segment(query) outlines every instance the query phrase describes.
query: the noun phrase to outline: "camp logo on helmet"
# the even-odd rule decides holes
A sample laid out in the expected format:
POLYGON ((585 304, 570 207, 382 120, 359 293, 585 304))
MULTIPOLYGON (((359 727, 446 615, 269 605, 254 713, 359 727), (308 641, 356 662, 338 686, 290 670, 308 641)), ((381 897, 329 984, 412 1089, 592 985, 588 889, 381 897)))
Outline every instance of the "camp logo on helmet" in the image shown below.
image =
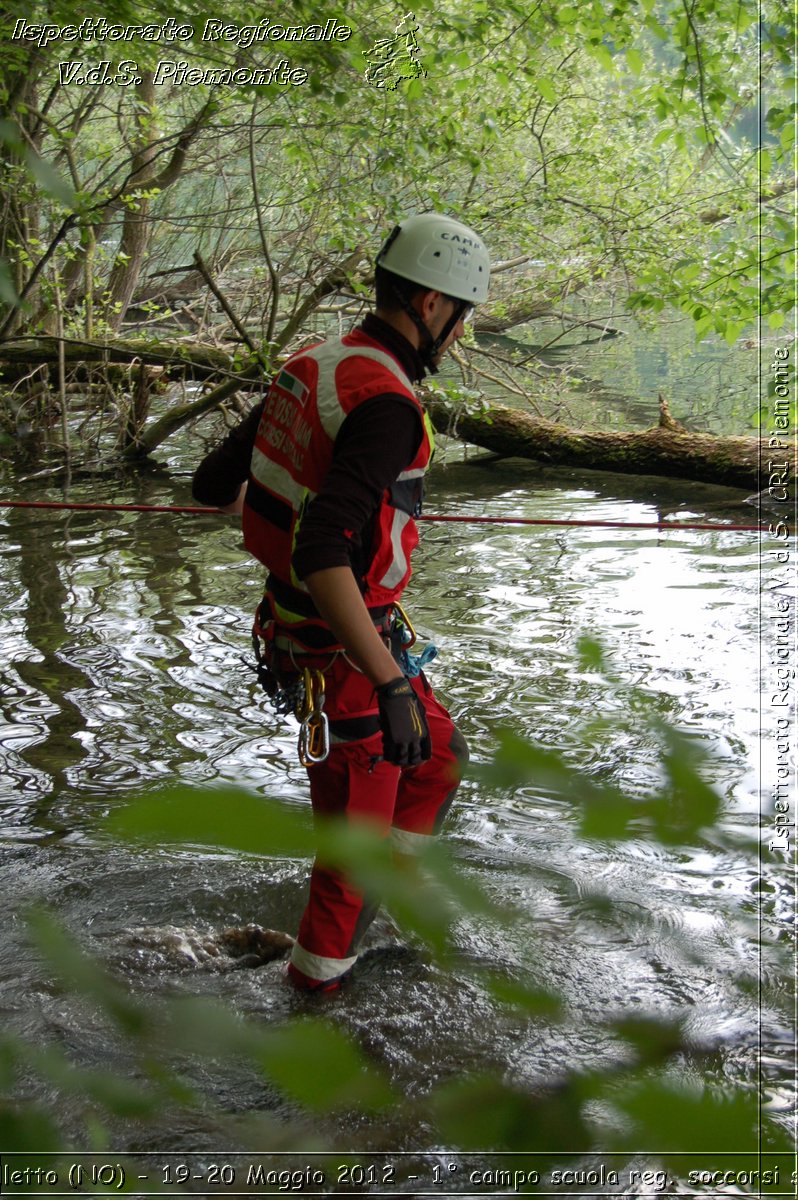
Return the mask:
POLYGON ((465 245, 469 245, 482 250, 482 244, 477 240, 467 237, 461 237, 457 234, 449 234, 445 232, 441 232, 439 236, 443 240, 455 242, 461 242, 465 245))

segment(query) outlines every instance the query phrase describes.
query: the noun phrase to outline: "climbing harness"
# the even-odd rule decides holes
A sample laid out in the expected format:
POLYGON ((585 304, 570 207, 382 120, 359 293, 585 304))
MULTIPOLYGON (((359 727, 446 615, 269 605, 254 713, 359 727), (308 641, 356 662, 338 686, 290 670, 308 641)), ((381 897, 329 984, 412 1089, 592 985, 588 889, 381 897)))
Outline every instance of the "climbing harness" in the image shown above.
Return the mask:
POLYGON ((401 646, 408 649, 416 643, 417 637, 415 629, 401 604, 397 601, 393 601, 392 606, 394 615, 391 627, 392 633, 398 634, 401 646))
MULTIPOLYGON (((294 715, 299 722, 298 755, 301 766, 310 767, 327 760, 332 740, 342 740, 339 731, 333 739, 329 720, 324 710, 325 694, 325 675, 339 656, 344 657, 354 671, 360 670, 343 649, 330 650, 325 667, 308 667, 302 664, 303 651, 277 633, 277 624, 272 618, 262 622, 260 605, 251 631, 255 665, 242 658, 246 666, 255 673, 274 710, 281 715, 294 715), (284 670, 278 663, 280 656, 286 664, 284 670)), ((426 665, 437 657, 439 648, 429 643, 420 654, 411 654, 409 649, 417 643, 417 632, 401 604, 393 602, 388 626, 383 625, 384 615, 380 614, 380 632, 384 632, 384 639, 405 677, 412 678, 419 676, 426 665)), ((358 718, 358 736, 366 736, 365 729, 371 732, 371 718, 358 718)), ((319 654, 313 650, 313 656, 318 662, 319 654)))

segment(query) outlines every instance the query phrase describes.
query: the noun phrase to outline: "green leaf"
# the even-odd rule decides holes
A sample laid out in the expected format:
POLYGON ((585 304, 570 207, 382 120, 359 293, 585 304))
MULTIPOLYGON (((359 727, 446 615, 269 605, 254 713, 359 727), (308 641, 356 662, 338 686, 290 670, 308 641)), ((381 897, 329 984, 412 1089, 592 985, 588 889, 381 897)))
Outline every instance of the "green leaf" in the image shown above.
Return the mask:
POLYGON ((536 83, 537 89, 544 100, 553 105, 556 104, 558 98, 556 89, 548 78, 537 78, 536 83))
POLYGON ((639 51, 630 46, 625 52, 626 60, 630 71, 636 76, 640 76, 643 68, 643 58, 639 51))
POLYGON ((16 122, 9 120, 0 120, 0 142, 17 151, 21 151, 25 144, 19 127, 16 122))
POLYGON ((138 1119, 155 1117, 162 1107, 162 1098, 156 1091, 102 1070, 79 1070, 59 1049, 52 1047, 43 1048, 30 1047, 27 1054, 27 1061, 39 1074, 66 1093, 88 1096, 116 1116, 138 1119))
POLYGON ((353 1041, 339 1030, 319 1020, 295 1021, 291 1026, 266 1034, 255 1048, 254 1055, 270 1079, 282 1090, 307 1107, 319 1111, 327 1111, 355 1106, 365 1109, 376 1109, 398 1099, 384 1077, 366 1062, 353 1041))
MULTIPOLYGON (((677 1085, 670 1081, 650 1079, 634 1081, 613 1093, 613 1101, 627 1116, 633 1128, 621 1140, 631 1149, 644 1145, 650 1152, 677 1153, 669 1161, 673 1170, 688 1169, 696 1165, 696 1155, 700 1156, 701 1166, 709 1169, 742 1168, 736 1152, 751 1150, 755 1159, 760 1125, 758 1099, 755 1093, 727 1095, 711 1092, 705 1086, 691 1087, 677 1085)), ((782 1135, 781 1142, 786 1150, 788 1139, 782 1135)))
POLYGON ((589 52, 594 59, 606 70, 614 73, 616 69, 616 65, 613 56, 606 46, 600 45, 589 47, 589 52))
POLYGON ((756 9, 753 5, 749 6, 741 3, 735 6, 735 31, 738 36, 742 34, 759 18, 756 9))
POLYGON ((227 787, 211 789, 176 787, 142 797, 110 813, 102 824, 115 837, 156 844, 203 845, 218 849, 226 848, 252 854, 307 856, 313 854, 315 842, 306 815, 287 805, 271 801, 242 790, 227 787))
POLYGON ((527 741, 510 730, 500 730, 497 735, 499 744, 493 763, 474 772, 496 786, 515 787, 532 784, 551 794, 572 801, 581 817, 581 832, 584 837, 603 839, 624 838, 630 836, 629 824, 637 812, 631 800, 615 787, 600 784, 568 765, 558 752, 527 741))
MULTIPOLYGON (((581 1116, 581 1080, 573 1078, 561 1086, 536 1093, 523 1090, 498 1078, 484 1075, 442 1086, 433 1096, 433 1110, 444 1135, 463 1148, 474 1151, 491 1149, 546 1152, 584 1151, 592 1148, 592 1137, 581 1116)), ((534 1161, 540 1169, 545 1161, 536 1155, 534 1161)))
POLYGON ((746 322, 740 321, 726 321, 723 333, 724 338, 728 345, 733 346, 735 345, 740 335, 746 326, 746 322))
POLYGON ((695 321, 694 327, 695 331, 696 341, 700 342, 714 325, 714 316, 710 313, 704 315, 695 321))
POLYGON ((27 149, 25 156, 27 166, 31 174, 42 190, 67 208, 73 209, 77 207, 77 198, 74 190, 59 174, 52 165, 31 150, 27 149))
POLYGON ((34 1171, 41 1169, 43 1173, 53 1168, 53 1160, 50 1155, 38 1157, 37 1152, 45 1151, 49 1147, 53 1152, 63 1147, 63 1136, 58 1129, 51 1114, 42 1107, 31 1104, 13 1102, 0 1097, 0 1145, 18 1152, 25 1152, 24 1165, 34 1171))
POLYGON ((681 1023, 655 1018, 635 1015, 613 1022, 612 1026, 624 1040, 633 1046, 637 1053, 640 1063, 647 1066, 660 1065, 675 1055, 685 1053, 685 1038, 681 1023))
POLYGON ((494 974, 485 980, 491 994, 502 1004, 540 1018, 552 1021, 560 1021, 564 1015, 564 1008, 562 1000, 551 992, 540 988, 535 988, 494 974))
POLYGON ((63 983, 71 989, 97 1000, 127 1034, 140 1035, 150 1027, 151 1019, 146 1007, 138 1003, 98 964, 83 952, 75 940, 48 913, 36 908, 29 913, 28 925, 36 943, 63 983))

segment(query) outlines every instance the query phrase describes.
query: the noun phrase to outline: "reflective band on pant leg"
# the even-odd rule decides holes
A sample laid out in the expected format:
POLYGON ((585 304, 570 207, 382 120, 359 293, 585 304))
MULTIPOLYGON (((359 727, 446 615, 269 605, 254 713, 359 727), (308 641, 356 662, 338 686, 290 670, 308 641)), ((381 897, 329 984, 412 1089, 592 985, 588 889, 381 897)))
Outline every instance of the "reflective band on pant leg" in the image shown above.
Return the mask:
POLYGON ((357 955, 345 959, 329 958, 308 952, 296 941, 292 949, 291 963, 305 975, 311 979, 325 982, 334 979, 343 974, 352 967, 357 960, 357 955))
POLYGON ((434 835, 413 832, 393 826, 390 833, 390 842, 393 849, 397 852, 404 855, 418 855, 435 839, 434 835))

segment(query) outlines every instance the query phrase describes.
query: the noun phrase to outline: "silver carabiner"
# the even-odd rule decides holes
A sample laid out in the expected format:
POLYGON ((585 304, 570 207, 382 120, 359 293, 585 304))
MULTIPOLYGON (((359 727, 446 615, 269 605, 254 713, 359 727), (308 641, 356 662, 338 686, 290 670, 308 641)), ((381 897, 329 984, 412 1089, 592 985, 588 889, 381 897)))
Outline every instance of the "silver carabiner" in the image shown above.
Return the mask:
POLYGON ((328 757, 330 749, 328 718, 322 710, 318 709, 303 719, 300 725, 298 740, 298 754, 301 765, 308 767, 324 762, 328 757))

